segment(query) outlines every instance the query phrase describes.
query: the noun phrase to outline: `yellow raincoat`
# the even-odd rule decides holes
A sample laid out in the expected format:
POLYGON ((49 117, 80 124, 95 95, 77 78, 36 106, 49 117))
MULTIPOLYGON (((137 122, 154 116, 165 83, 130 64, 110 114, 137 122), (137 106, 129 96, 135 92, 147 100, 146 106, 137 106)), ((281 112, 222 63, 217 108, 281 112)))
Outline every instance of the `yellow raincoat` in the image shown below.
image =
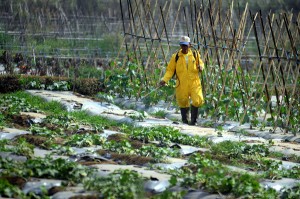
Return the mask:
POLYGON ((196 50, 196 55, 194 58, 193 52, 190 48, 187 54, 188 58, 188 65, 186 64, 186 60, 184 55, 180 50, 178 53, 178 58, 177 62, 175 61, 176 53, 173 54, 171 59, 167 67, 166 72, 162 80, 167 83, 173 76, 176 68, 176 99, 178 104, 180 108, 186 108, 190 107, 190 98, 194 107, 199 107, 204 104, 204 97, 203 97, 201 81, 198 72, 199 72, 198 65, 204 70, 204 64, 200 57, 200 53, 196 50))

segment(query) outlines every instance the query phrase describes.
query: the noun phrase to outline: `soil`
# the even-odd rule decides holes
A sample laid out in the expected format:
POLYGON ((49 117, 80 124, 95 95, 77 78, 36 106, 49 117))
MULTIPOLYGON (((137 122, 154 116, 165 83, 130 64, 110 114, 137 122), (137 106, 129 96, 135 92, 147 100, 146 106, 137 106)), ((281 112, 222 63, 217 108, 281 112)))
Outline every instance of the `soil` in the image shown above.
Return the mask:
POLYGON ((118 142, 125 141, 123 140, 129 141, 129 139, 127 135, 125 134, 118 133, 110 135, 107 137, 108 142, 109 141, 114 141, 118 142))
POLYGON ((13 115, 12 118, 12 122, 14 127, 21 129, 25 129, 31 126, 32 122, 32 118, 33 120, 34 118, 28 115, 13 115))
POLYGON ((131 165, 129 164, 138 165, 144 165, 148 163, 153 163, 155 162, 153 158, 151 157, 145 157, 136 155, 128 154, 130 155, 124 154, 119 154, 114 152, 110 152, 105 150, 98 150, 97 152, 98 154, 103 156, 107 156, 108 153, 111 157, 111 159, 120 164, 131 165))
MULTIPOLYGON (((103 150, 99 150, 98 152, 100 155, 104 155, 108 153, 111 155, 111 161, 106 161, 95 159, 83 159, 78 162, 83 165, 105 164, 109 163, 110 164, 124 164, 128 165, 132 164, 137 165, 142 165, 154 162, 154 159, 150 157, 144 157, 136 155, 132 155, 120 154, 103 150)), ((26 139, 26 141, 32 144, 37 147, 44 149, 47 149, 48 145, 44 145, 49 141, 49 138, 43 136, 37 135, 26 134, 22 135, 18 135, 15 139, 22 138, 26 139)), ((118 133, 108 136, 107 141, 113 141, 120 142, 125 140, 129 142, 134 149, 138 149, 148 144, 142 142, 142 141, 131 139, 125 134, 118 133)), ((26 129, 30 127, 30 120, 34 119, 34 117, 27 115, 17 115, 13 117, 13 122, 20 128, 26 129)), ((67 129, 63 129, 64 133, 68 135, 75 134, 85 134, 89 133, 91 134, 100 133, 93 130, 83 129, 85 128, 78 129, 74 129, 71 128, 67 129)), ((54 131, 58 129, 57 125, 46 123, 42 123, 41 126, 54 131)), ((64 139, 58 137, 53 139, 53 143, 62 145, 64 143, 64 139)))
POLYGON ((9 183, 18 187, 21 189, 22 189, 27 181, 25 178, 16 176, 4 176, 0 177, 0 179, 4 179, 8 181, 9 183))
MULTIPOLYGON (((48 142, 46 141, 49 141, 49 138, 37 135, 25 134, 23 135, 19 135, 15 137, 15 139, 22 138, 23 138, 29 143, 37 147, 39 147, 43 149, 48 149, 48 146, 44 144, 48 142)), ((53 141, 53 143, 63 145, 64 141, 64 139, 60 138, 54 138, 53 141)))
POLYGON ((99 164, 118 164, 116 162, 112 161, 86 161, 82 162, 78 162, 79 164, 87 166, 99 164))
POLYGON ((104 158, 102 158, 90 156, 86 155, 88 156, 83 156, 78 160, 77 161, 79 164, 89 166, 89 165, 102 164, 111 164, 113 165, 118 164, 112 160, 107 160, 104 158))
POLYGON ((124 141, 128 141, 134 149, 139 149, 143 146, 145 146, 150 145, 139 140, 134 139, 130 139, 126 134, 116 133, 118 134, 113 134, 109 136, 108 136, 107 140, 110 141, 114 141, 119 142, 124 141))
MULTIPOLYGON (((78 164, 87 165, 95 165, 99 164, 99 167, 105 164, 109 167, 115 167, 131 165, 139 165, 134 167, 145 166, 150 163, 155 163, 155 159, 151 157, 147 157, 129 154, 122 154, 102 149, 96 151, 100 156, 95 156, 87 154, 78 158, 78 164)), ((76 125, 72 125, 66 128, 51 123, 42 122, 39 125, 55 132, 62 133, 65 135, 82 134, 99 134, 99 131, 89 130, 90 126, 86 127, 85 126, 77 127, 76 125)), ((65 140, 58 135, 58 136, 50 140, 49 137, 38 135, 25 134, 17 136, 16 138, 22 137, 28 142, 40 148, 48 149, 46 144, 51 143, 64 145, 65 140)), ((106 140, 118 142, 128 141, 134 149, 139 149, 143 146, 153 144, 155 143, 144 142, 140 140, 131 139, 130 135, 119 133, 111 135, 106 140)), ((28 129, 32 124, 32 120, 36 118, 42 118, 39 116, 35 117, 29 113, 21 114, 12 117, 13 125, 17 126, 18 129, 28 129)), ((282 142, 276 141, 275 145, 285 149, 293 149, 299 152, 299 144, 292 142, 282 142)), ((24 186, 26 179, 15 177, 8 177, 6 179, 20 187, 24 186)), ((218 159, 225 164, 235 163, 236 159, 229 159, 228 157, 220 155, 212 158, 214 159, 218 159)), ((92 192, 87 194, 70 197, 74 199, 81 198, 99 198, 99 195, 94 195, 92 192)), ((50 196, 58 192, 65 191, 66 187, 53 187, 48 191, 50 196)), ((184 165, 182 169, 190 169, 194 173, 198 172, 199 167, 191 165, 188 166, 184 165)), ((169 146, 164 143, 160 143, 156 146, 176 148, 180 149, 180 145, 175 145, 169 146)), ((255 164, 255 160, 244 162, 247 165, 255 164)), ((116 131, 120 131, 121 127, 104 127, 108 129, 116 128, 116 131)), ((205 168, 203 172, 207 173, 211 172, 211 168, 205 168)), ((254 141, 250 140, 244 142, 252 143, 256 143, 261 141, 254 141)), ((203 156, 207 155, 203 151, 194 153, 199 153, 203 156)), ((204 129, 205 135, 210 133, 208 129, 204 129)), ((216 131, 212 130, 210 135, 214 135, 216 131)), ((240 166, 244 166, 242 162, 239 162, 240 166)), ((200 133, 203 132, 198 129, 200 133)), ((185 127, 184 130, 189 128, 185 127)), ((214 156, 211 153, 210 156, 214 156)), ((188 155, 183 158, 186 158, 188 155)))
POLYGON ((51 196, 55 194, 56 193, 63 191, 65 191, 66 188, 61 186, 57 186, 50 188, 48 191, 48 195, 51 196))
POLYGON ((81 195, 69 197, 69 199, 99 199, 99 195, 98 197, 96 193, 95 195, 89 195, 83 196, 81 195))

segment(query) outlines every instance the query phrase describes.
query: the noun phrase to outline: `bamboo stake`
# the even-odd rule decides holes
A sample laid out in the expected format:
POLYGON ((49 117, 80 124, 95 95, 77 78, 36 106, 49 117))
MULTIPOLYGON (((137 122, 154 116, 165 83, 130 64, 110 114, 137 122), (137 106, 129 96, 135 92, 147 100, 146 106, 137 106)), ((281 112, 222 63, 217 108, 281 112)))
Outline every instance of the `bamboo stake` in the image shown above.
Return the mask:
MULTIPOLYGON (((254 32, 256 40, 257 48, 259 56, 260 64, 260 65, 258 69, 262 69, 261 70, 263 77, 264 83, 262 88, 265 89, 265 94, 267 99, 267 103, 269 103, 271 99, 270 98, 269 92, 268 85, 266 85, 267 77, 263 68, 263 63, 262 54, 261 52, 259 39, 258 32, 256 26, 256 20, 257 13, 255 16, 251 14, 251 10, 249 13, 251 18, 254 29, 254 32)), ((240 123, 242 123, 247 112, 245 110, 244 113, 240 119, 240 123)), ((269 108, 271 113, 271 117, 273 118, 273 113, 271 104, 269 104, 269 108)), ((248 99, 248 107, 250 107, 250 99, 248 99)), ((258 78, 258 73, 257 76, 258 78)))
MULTIPOLYGON (((285 26, 288 33, 289 38, 292 48, 293 51, 295 56, 298 58, 297 54, 297 50, 295 46, 294 40, 292 36, 291 32, 288 25, 288 22, 286 14, 285 13, 284 18, 285 26)), ((296 73, 297 73, 296 77, 298 77, 294 80, 296 80, 293 88, 292 95, 293 97, 293 93, 294 95, 296 88, 296 84, 298 83, 296 83, 299 76, 299 61, 297 61, 297 67, 295 68, 298 68, 296 73)), ((291 105, 289 105, 288 113, 287 114, 286 125, 288 126, 290 119, 291 105)), ((299 25, 298 27, 298 32, 299 30, 299 25)), ((287 129, 286 132, 287 134, 287 129)))
POLYGON ((288 106, 289 106, 289 96, 286 89, 286 85, 283 71, 280 57, 279 58, 279 54, 278 50, 279 52, 277 45, 278 47, 276 40, 273 29, 272 24, 270 17, 271 16, 268 16, 268 20, 270 28, 272 35, 273 43, 274 45, 277 58, 277 63, 278 61, 279 68, 281 75, 281 77, 283 85, 284 92, 285 96, 285 100, 288 106))

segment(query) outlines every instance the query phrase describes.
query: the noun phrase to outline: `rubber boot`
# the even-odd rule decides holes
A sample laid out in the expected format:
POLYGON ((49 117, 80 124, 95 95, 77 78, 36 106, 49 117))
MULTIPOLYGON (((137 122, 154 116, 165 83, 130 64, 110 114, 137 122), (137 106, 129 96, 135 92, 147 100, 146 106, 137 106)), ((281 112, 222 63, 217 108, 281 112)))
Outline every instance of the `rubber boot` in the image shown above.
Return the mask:
POLYGON ((198 107, 194 107, 192 104, 191 109, 191 121, 190 125, 195 125, 197 121, 198 115, 198 107))
POLYGON ((189 108, 180 108, 182 120, 183 123, 188 124, 188 120, 189 108))

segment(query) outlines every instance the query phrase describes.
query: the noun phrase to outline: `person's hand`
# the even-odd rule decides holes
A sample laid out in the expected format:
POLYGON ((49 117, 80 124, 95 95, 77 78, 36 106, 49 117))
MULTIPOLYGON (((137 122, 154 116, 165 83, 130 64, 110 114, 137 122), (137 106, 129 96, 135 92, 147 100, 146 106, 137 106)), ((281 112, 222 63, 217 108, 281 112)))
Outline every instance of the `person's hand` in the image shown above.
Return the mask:
POLYGON ((201 65, 199 68, 200 72, 204 71, 203 70, 203 67, 201 65))
POLYGON ((203 67, 200 65, 199 64, 198 68, 201 73, 203 71, 203 67))
POLYGON ((160 87, 161 86, 165 86, 166 82, 163 80, 159 82, 160 87))

